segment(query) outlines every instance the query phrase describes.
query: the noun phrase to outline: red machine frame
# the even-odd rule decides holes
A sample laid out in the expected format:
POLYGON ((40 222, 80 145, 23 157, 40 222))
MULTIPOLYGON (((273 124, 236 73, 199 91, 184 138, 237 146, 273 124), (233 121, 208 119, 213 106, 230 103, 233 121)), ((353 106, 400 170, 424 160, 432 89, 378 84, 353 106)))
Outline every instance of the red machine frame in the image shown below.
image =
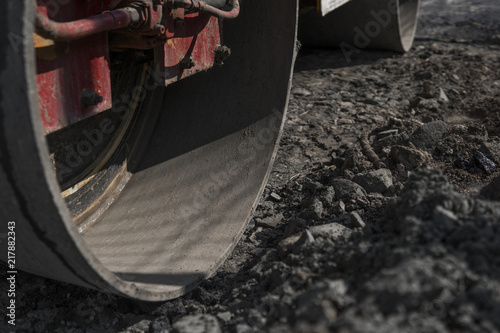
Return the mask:
POLYGON ((229 18, 235 17, 239 12, 239 5, 236 0, 232 0, 232 10, 224 11, 207 6, 201 8, 200 2, 189 0, 95 0, 80 2, 73 2, 53 8, 50 0, 37 0, 37 32, 35 39, 39 104, 45 135, 113 107, 110 74, 110 49, 114 51, 125 51, 129 49, 154 49, 155 67, 167 85, 194 74, 208 69, 222 62, 220 55, 228 56, 230 51, 222 46, 222 22, 214 13, 229 18))

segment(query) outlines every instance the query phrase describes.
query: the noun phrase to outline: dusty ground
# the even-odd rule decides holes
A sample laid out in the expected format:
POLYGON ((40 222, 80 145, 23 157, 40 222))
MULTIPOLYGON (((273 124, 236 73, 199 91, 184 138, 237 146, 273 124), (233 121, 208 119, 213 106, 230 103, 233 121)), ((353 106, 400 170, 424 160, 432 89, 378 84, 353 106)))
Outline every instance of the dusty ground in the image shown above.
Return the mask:
POLYGON ((287 123, 272 176, 255 215, 238 247, 216 275, 193 292, 175 301, 153 304, 130 301, 25 274, 19 276, 18 331, 31 332, 219 332, 500 332, 500 181, 491 183, 500 173, 500 42, 500 6, 497 0, 471 1, 427 1, 424 5, 417 39, 413 50, 405 55, 366 51, 348 65, 339 51, 303 49, 297 61, 287 123))

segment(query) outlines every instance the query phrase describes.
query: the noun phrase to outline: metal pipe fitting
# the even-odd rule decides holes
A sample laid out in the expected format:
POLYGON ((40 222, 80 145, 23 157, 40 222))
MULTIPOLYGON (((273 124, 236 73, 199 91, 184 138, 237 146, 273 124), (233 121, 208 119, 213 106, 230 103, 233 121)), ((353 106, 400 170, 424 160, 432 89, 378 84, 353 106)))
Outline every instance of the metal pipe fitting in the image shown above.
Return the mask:
POLYGON ((182 8, 198 12, 203 12, 216 17, 224 19, 233 19, 239 16, 240 9, 239 0, 230 0, 229 4, 231 9, 227 11, 213 7, 205 2, 196 0, 165 0, 168 7, 173 9, 178 8, 182 8))
POLYGON ((36 27, 37 33, 46 38, 54 40, 70 41, 87 37, 101 32, 127 28, 141 18, 139 14, 134 8, 121 8, 90 17, 85 19, 69 22, 56 22, 47 17, 40 9, 37 10, 36 17, 36 27))

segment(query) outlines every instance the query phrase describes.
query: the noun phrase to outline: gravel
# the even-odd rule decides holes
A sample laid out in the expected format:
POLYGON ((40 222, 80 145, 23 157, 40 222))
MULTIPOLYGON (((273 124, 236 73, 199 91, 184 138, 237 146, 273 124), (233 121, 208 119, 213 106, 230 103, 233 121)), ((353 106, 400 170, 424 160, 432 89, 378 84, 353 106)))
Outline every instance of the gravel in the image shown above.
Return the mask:
POLYGON ((355 176, 354 181, 364 188, 368 192, 372 192, 383 193, 389 189, 393 184, 391 171, 388 169, 377 169, 379 170, 368 171, 370 172, 361 173, 355 176))
POLYGON ((500 172, 497 167, 500 156, 500 42, 499 5, 493 0, 455 1, 424 1, 423 15, 414 49, 404 56, 383 52, 364 51, 347 67, 340 51, 303 49, 297 61, 288 117, 278 156, 271 177, 253 218, 234 252, 216 273, 193 292, 173 301, 156 303, 137 302, 22 273, 18 275, 18 331, 25 332, 394 332, 500 332, 500 172))

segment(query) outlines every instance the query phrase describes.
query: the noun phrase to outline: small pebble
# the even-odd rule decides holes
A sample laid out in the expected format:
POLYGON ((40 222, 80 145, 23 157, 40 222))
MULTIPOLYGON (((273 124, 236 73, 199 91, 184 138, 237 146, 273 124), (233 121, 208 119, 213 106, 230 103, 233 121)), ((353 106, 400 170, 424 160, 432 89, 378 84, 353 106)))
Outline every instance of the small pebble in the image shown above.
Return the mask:
POLYGON ((366 225, 362 218, 361 217, 357 212, 351 212, 350 214, 351 220, 351 224, 356 228, 364 228, 366 225))
POLYGON ((269 197, 269 200, 276 202, 280 202, 282 199, 282 197, 276 193, 274 192, 272 192, 269 197))

